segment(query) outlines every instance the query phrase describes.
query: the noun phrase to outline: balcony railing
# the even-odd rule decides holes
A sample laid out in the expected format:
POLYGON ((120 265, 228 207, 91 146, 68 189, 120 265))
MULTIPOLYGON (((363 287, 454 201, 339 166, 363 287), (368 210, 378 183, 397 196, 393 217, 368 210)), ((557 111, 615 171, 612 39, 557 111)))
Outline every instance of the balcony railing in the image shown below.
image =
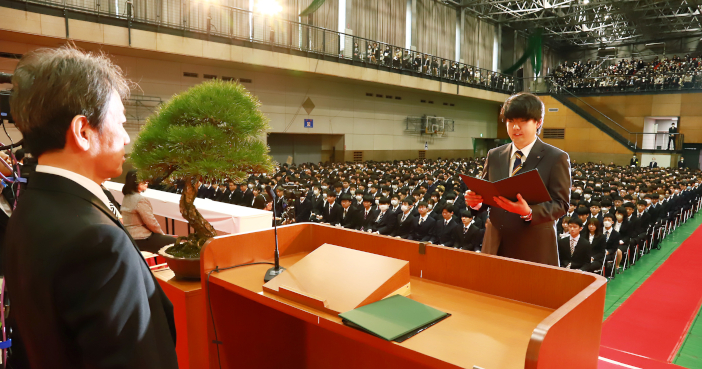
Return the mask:
POLYGON ((239 41, 282 48, 344 61, 355 65, 374 68, 509 94, 521 90, 521 82, 512 76, 396 46, 290 20, 269 16, 243 9, 209 2, 182 0, 36 0, 0 0, 0 6, 4 2, 34 4, 98 16, 98 22, 101 17, 125 20, 130 28, 142 24, 182 31, 187 37, 187 31, 210 36, 216 41, 239 41))

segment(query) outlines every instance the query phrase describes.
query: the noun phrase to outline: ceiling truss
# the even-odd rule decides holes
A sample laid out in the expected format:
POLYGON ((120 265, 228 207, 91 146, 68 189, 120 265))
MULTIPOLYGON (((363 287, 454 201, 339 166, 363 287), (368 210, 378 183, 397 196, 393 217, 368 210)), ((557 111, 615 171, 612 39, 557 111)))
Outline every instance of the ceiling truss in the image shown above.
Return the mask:
POLYGON ((538 28, 543 28, 546 42, 556 47, 591 46, 589 47, 614 46, 625 43, 643 43, 664 38, 702 36, 702 0, 457 0, 446 0, 454 5, 491 22, 512 28, 523 33, 538 28))

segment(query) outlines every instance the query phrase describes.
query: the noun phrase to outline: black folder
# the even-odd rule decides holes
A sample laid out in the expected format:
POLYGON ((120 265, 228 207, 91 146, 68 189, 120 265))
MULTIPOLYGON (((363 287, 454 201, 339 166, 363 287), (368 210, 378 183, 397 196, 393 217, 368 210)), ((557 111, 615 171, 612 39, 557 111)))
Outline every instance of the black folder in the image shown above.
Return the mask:
POLYGON ((463 182, 467 185, 468 189, 483 197, 483 203, 492 206, 499 207, 493 199, 493 197, 502 196, 512 201, 517 201, 517 193, 521 195, 529 205, 533 205, 553 200, 552 199, 537 169, 535 169, 495 182, 491 182, 481 179, 464 175, 460 175, 463 182))

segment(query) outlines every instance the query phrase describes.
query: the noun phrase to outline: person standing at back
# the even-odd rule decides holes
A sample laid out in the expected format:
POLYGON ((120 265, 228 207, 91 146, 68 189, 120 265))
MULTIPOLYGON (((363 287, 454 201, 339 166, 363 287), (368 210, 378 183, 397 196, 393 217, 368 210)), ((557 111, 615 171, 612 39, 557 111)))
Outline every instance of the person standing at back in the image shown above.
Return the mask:
MULTIPOLYGON (((571 181, 569 155, 563 151, 540 140, 537 135, 543 126, 544 112, 544 105, 537 96, 526 93, 519 93, 508 98, 502 108, 501 117, 506 124, 508 134, 513 142, 489 151, 482 174, 483 179, 493 182, 535 169, 538 171, 551 197, 551 201, 530 205, 519 194, 515 202, 501 196, 494 199, 499 207, 491 208, 487 222, 482 252, 502 256, 551 265, 559 265, 558 250, 555 222, 566 213, 569 207, 571 181)), ((485 211, 489 207, 483 204, 483 197, 469 190, 465 196, 466 204, 476 211, 485 211)))
POLYGON ((25 54, 17 65, 12 82, 11 110, 26 147, 39 162, 9 222, 3 253, 7 291, 12 301, 13 329, 21 336, 30 368, 131 368, 177 368, 173 307, 155 279, 136 245, 109 207, 109 201, 100 187, 101 182, 121 175, 126 145, 131 141, 123 126, 126 121, 122 101, 129 93, 129 85, 118 68, 104 55, 86 54, 70 46, 53 49, 40 49, 25 54))

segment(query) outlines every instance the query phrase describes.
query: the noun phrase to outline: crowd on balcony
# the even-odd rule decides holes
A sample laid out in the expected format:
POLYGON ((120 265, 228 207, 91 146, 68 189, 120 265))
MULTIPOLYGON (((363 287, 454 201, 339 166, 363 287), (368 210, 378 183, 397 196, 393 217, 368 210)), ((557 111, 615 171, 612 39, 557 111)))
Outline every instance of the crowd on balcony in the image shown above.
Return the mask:
POLYGON ((466 64, 390 45, 361 39, 356 39, 353 44, 353 60, 395 69, 407 70, 421 74, 440 78, 500 91, 514 91, 515 82, 513 77, 496 72, 471 66, 466 64))
POLYGON ((609 61, 597 62, 592 60, 571 62, 566 61, 554 69, 548 79, 551 92, 560 92, 564 88, 576 94, 590 94, 616 92, 634 92, 649 91, 702 89, 702 58, 688 54, 681 58, 676 55, 671 58, 662 58, 656 57, 649 62, 642 59, 623 59, 613 62, 609 61))

